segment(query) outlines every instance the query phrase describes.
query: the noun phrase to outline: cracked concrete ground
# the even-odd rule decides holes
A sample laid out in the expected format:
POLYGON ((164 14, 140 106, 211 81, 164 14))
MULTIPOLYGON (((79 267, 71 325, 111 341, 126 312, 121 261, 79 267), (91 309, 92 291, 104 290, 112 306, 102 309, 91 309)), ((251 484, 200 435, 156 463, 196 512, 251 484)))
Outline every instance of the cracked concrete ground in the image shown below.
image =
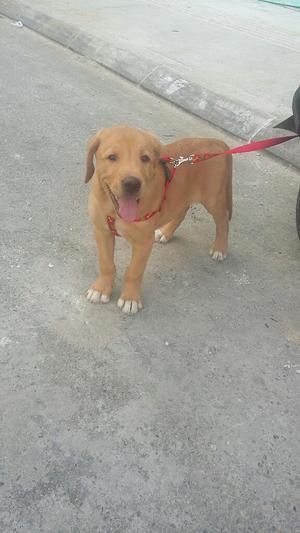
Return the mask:
POLYGON ((116 305, 122 272, 130 256, 126 243, 120 239, 117 244, 118 283, 111 304, 93 307, 83 294, 96 275, 96 252, 86 211, 88 189, 83 184, 84 151, 88 136, 103 126, 126 122, 156 131, 164 141, 187 135, 223 137, 232 147, 240 142, 140 90, 98 66, 24 29, 13 27, 7 19, 0 19, 1 67, 0 115, 1 131, 1 336, 1 419, 0 528, 3 533, 182 532, 188 533, 243 532, 299 532, 299 463, 300 309, 299 246, 295 226, 295 205, 300 175, 291 167, 261 153, 235 158, 234 201, 230 254, 224 264, 216 264, 207 256, 214 230, 212 221, 200 207, 193 208, 171 244, 155 247, 144 281, 145 309, 135 317, 122 316, 116 305))

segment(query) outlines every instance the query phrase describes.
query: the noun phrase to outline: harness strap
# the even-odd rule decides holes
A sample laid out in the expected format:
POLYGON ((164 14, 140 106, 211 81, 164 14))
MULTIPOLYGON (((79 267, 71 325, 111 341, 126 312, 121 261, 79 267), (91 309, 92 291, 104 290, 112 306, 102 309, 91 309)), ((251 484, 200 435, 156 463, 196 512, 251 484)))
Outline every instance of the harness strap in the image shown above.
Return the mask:
POLYGON ((113 235, 117 236, 121 236, 120 235, 117 231, 115 225, 115 218, 110 216, 107 216, 106 219, 108 227, 113 234, 113 235))

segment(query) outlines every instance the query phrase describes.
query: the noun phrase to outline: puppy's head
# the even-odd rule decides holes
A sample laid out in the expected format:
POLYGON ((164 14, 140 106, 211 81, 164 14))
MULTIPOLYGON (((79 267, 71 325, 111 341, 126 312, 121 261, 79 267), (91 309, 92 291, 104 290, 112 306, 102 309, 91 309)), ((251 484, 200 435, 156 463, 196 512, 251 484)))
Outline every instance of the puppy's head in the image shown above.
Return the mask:
POLYGON ((122 218, 129 221, 136 218, 139 203, 152 193, 155 187, 155 177, 160 158, 161 146, 159 140, 153 135, 135 128, 126 126, 119 126, 102 130, 91 139, 88 147, 85 183, 87 183, 95 172, 102 185, 106 189, 122 218), (96 160, 96 170, 93 160, 95 154, 96 160))

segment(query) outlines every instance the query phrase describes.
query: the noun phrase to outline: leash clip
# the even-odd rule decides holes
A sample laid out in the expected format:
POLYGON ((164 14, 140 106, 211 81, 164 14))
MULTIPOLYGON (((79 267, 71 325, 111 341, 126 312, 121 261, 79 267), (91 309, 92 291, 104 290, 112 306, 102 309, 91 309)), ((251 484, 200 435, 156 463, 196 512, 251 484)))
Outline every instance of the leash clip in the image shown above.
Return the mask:
POLYGON ((191 154, 191 155, 184 157, 185 156, 180 156, 179 158, 174 160, 173 163, 174 168, 180 167, 179 166, 183 163, 188 162, 192 164, 194 163, 194 154, 191 154))

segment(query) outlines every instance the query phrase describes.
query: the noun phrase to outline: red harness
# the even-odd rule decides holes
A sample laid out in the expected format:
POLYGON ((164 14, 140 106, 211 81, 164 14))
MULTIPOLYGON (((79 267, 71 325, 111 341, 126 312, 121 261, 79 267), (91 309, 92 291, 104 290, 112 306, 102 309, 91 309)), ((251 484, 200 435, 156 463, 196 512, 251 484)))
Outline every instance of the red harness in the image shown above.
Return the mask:
MULTIPOLYGON (((224 155, 243 153, 262 150, 288 141, 299 136, 297 135, 292 135, 290 136, 277 137, 253 142, 230 149, 223 152, 198 154, 200 153, 193 154, 186 156, 180 156, 179 158, 175 159, 167 155, 165 155, 160 159, 163 164, 167 163, 173 166, 173 168, 165 183, 163 195, 160 207, 152 212, 146 214, 142 217, 136 218, 131 222, 139 222, 146 221, 153 217, 156 214, 161 211, 162 206, 166 198, 167 191, 175 175, 177 168, 183 163, 188 162, 189 164, 193 164, 208 160, 212 158, 224 155)), ((107 215, 107 224, 111 232, 116 236, 120 236, 117 231, 115 226, 116 218, 107 215)))

